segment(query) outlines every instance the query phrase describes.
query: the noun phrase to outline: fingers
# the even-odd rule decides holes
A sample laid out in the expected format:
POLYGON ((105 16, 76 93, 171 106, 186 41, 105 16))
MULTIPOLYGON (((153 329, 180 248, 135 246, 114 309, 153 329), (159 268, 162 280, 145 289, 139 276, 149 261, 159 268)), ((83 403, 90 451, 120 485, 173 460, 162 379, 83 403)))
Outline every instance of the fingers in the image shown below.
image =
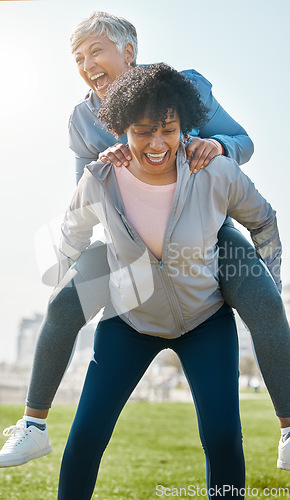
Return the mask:
POLYGON ((193 173, 197 173, 201 168, 205 168, 215 156, 221 155, 221 151, 218 146, 209 140, 203 139, 196 137, 190 142, 186 148, 187 160, 189 164, 190 170, 193 173))
POLYGON ((194 173, 196 173, 201 169, 205 168, 211 161, 214 157, 220 155, 220 151, 219 150, 215 145, 213 150, 212 148, 209 152, 207 148, 206 148, 202 150, 197 150, 194 154, 192 159, 190 163, 190 171, 194 173))
POLYGON ((99 155, 99 158, 102 162, 107 163, 112 163, 116 166, 119 167, 124 166, 128 166, 130 161, 132 158, 130 151, 126 145, 119 143, 118 143, 113 146, 108 148, 99 155))

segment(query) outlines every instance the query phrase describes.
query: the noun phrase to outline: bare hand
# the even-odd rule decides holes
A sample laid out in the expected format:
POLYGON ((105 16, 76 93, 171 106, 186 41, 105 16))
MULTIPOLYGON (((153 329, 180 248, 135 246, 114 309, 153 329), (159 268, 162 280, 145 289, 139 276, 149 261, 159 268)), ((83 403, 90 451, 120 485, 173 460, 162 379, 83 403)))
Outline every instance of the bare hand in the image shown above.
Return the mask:
POLYGON ((198 137, 193 137, 190 143, 186 146, 187 162, 189 163, 190 171, 193 173, 197 173, 201 168, 205 168, 210 162, 214 157, 222 154, 222 150, 216 144, 211 141, 206 139, 202 139, 198 137))
POLYGON ((113 163, 116 167, 120 167, 124 165, 126 167, 128 167, 129 163, 132 158, 130 151, 127 146, 121 143, 116 143, 115 145, 106 149, 106 150, 99 154, 99 158, 102 162, 107 163, 113 163))

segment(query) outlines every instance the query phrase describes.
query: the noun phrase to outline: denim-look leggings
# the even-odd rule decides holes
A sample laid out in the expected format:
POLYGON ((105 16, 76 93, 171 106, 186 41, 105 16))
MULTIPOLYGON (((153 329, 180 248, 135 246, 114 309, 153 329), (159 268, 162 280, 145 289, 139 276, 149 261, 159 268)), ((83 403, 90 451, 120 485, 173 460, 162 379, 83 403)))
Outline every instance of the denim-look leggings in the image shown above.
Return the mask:
MULTIPOLYGON (((274 405, 278 417, 290 417, 290 335, 288 322, 280 295, 275 285, 257 257, 253 258, 253 248, 238 230, 229 225, 224 225, 218 233, 220 254, 220 286, 223 297, 230 306, 236 309, 250 330, 261 372, 274 405)), ((96 280, 97 285, 81 304, 77 290, 70 282, 51 298, 39 336, 36 348, 31 380, 26 405, 38 409, 49 409, 68 363, 78 332, 95 309, 103 307, 108 300, 107 278, 109 271, 106 256, 106 249, 103 245, 97 248, 85 251, 77 262, 79 271, 75 276, 74 281, 96 280)))
MULTIPOLYGON (((240 490, 244 488, 245 477, 238 395, 238 344, 235 323, 232 310, 225 304, 221 309, 198 327, 176 339, 167 339, 140 334, 118 317, 113 318, 100 322, 96 330, 93 359, 90 363, 75 419, 72 426, 64 454, 61 468, 58 500, 89 500, 92 496, 100 462, 104 451, 109 441, 119 415, 129 397, 151 362, 161 350, 169 348, 176 352, 180 360, 191 390, 197 412, 200 436, 206 457, 207 485, 209 491, 232 487, 240 490)), ((232 493, 225 493, 224 498, 232 498, 232 493)), ((183 425, 181 416, 176 425, 183 425)), ((167 418, 160 413, 160 419, 167 418)))

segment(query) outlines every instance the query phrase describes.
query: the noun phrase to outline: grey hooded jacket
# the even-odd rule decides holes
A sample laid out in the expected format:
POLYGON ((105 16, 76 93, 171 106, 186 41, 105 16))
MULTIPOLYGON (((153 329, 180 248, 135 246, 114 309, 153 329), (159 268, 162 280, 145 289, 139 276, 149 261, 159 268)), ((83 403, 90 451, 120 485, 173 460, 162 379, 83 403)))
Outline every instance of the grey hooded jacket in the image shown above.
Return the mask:
POLYGON ((62 235, 59 249, 62 273, 70 266, 89 245, 93 226, 100 223, 104 226, 107 242, 107 253, 110 270, 110 291, 112 303, 116 311, 128 324, 141 333, 168 338, 177 337, 194 328, 207 319, 224 304, 218 285, 218 257, 217 234, 228 214, 246 227, 250 232, 256 250, 273 272, 276 282, 280 282, 280 260, 281 246, 274 211, 269 204, 259 193, 252 182, 241 170, 234 160, 221 156, 215 157, 210 164, 195 175, 190 175, 183 145, 180 145, 177 156, 177 183, 171 210, 164 239, 162 257, 160 262, 147 248, 137 232, 126 219, 122 200, 112 165, 96 161, 87 166, 76 190, 62 226, 62 235))

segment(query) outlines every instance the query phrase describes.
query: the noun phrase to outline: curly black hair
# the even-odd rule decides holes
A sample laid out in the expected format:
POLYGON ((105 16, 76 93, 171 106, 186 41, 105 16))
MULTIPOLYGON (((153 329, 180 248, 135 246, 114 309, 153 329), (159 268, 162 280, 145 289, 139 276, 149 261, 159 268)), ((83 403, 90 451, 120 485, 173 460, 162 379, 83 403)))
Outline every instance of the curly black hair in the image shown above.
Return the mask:
POLYGON ((200 99, 199 93, 191 82, 186 79, 183 75, 164 63, 159 63, 143 67, 139 66, 128 70, 114 81, 108 89, 101 108, 98 113, 98 117, 106 124, 108 129, 114 132, 118 135, 122 135, 128 127, 144 116, 149 117, 153 130, 159 122, 164 126, 168 111, 176 111, 180 117, 181 131, 185 134, 196 128, 200 128, 207 122, 207 109, 200 99))

